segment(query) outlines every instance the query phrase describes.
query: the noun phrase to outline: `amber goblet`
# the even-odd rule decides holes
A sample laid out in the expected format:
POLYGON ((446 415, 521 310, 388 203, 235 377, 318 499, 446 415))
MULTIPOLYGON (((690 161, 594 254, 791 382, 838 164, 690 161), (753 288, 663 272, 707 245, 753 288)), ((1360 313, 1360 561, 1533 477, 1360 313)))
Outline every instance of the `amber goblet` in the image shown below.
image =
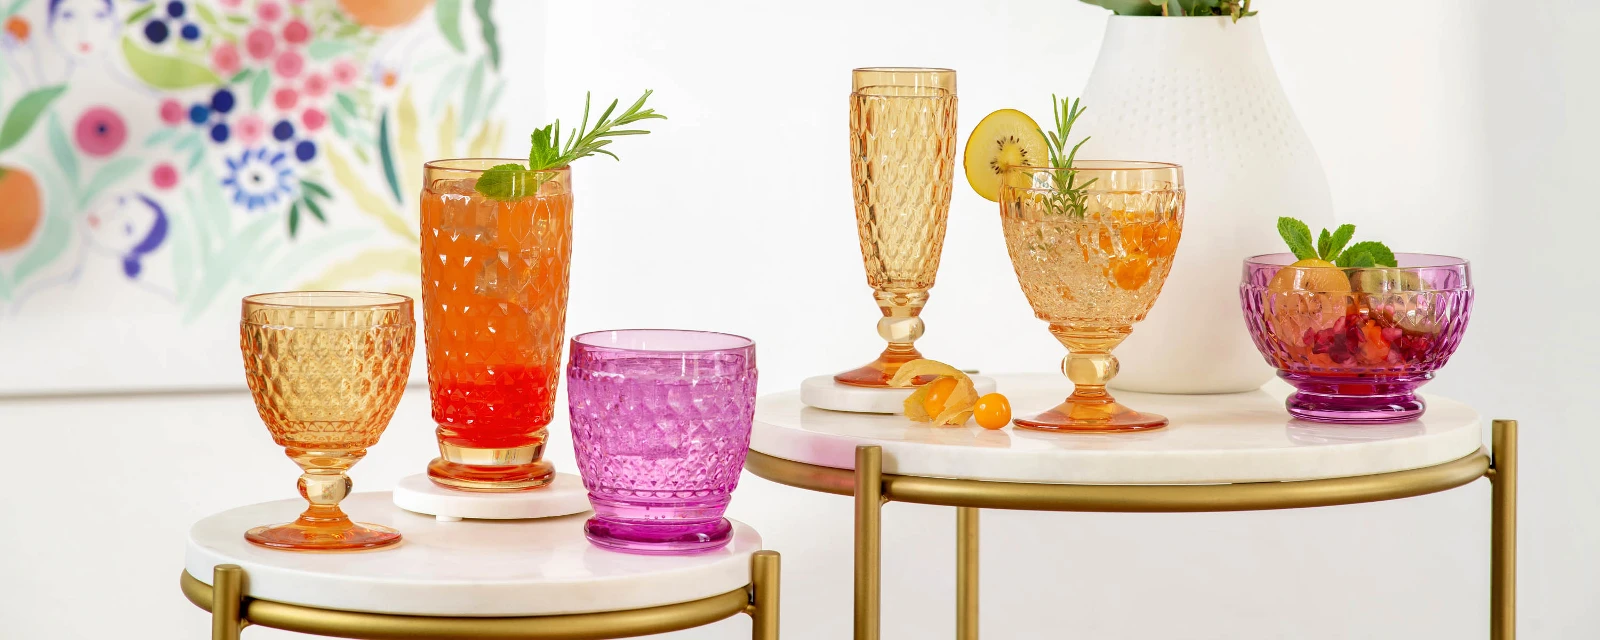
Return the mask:
POLYGON ((1159 428, 1168 422, 1163 416, 1135 411, 1115 401, 1104 386, 1118 371, 1118 362, 1110 353, 1151 309, 1171 268, 1181 235, 1184 206, 1182 171, 1178 165, 1151 162, 1077 161, 1069 168, 1020 167, 1009 170, 1000 190, 1001 219, 1010 257, 1023 290, 1037 317, 1050 323, 1050 332, 1070 351, 1061 368, 1075 388, 1065 402, 1038 415, 1013 420, 1017 426, 1031 429, 1112 432, 1159 428))
POLYGON ((252 528, 244 535, 249 542, 270 548, 307 551, 330 551, 374 548, 398 543, 401 533, 383 526, 355 523, 338 506, 353 486, 346 472, 375 444, 389 422, 406 385, 415 342, 412 299, 388 293, 318 291, 256 294, 243 299, 240 335, 246 378, 260 416, 275 440, 303 471, 297 487, 310 506, 294 522, 252 528))
POLYGON ((877 359, 866 365, 834 376, 835 382, 857 386, 886 388, 902 364, 922 357, 913 344, 925 331, 920 315, 938 270, 946 227, 955 161, 957 108, 955 70, 914 68, 866 68, 854 70, 850 109, 851 170, 858 232, 867 278, 883 316, 877 323, 878 334, 889 344, 877 359))

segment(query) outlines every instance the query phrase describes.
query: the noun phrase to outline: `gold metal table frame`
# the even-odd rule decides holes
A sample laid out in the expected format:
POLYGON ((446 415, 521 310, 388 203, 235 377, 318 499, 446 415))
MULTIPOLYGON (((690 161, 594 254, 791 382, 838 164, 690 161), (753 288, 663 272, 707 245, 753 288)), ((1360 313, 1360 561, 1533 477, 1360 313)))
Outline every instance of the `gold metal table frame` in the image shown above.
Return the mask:
POLYGON ((879 640, 881 576, 881 508, 890 501, 957 507, 956 579, 957 591, 957 640, 978 639, 979 509, 1093 512, 1211 512, 1287 509, 1363 503, 1419 496, 1458 487, 1487 476, 1492 484, 1490 579, 1490 640, 1515 640, 1516 464, 1517 423, 1513 420, 1494 420, 1491 455, 1482 449, 1456 460, 1429 467, 1389 473, 1318 480, 1201 485, 1093 485, 996 482, 882 474, 882 447, 870 445, 857 446, 855 471, 795 462, 751 451, 745 467, 760 477, 790 486, 855 498, 855 640, 879 640))
POLYGON ((752 640, 778 640, 780 555, 772 550, 755 551, 750 560, 751 585, 701 600, 633 610, 529 617, 445 617, 383 614, 330 610, 243 597, 245 573, 238 565, 217 565, 210 587, 184 571, 179 582, 183 593, 195 605, 212 613, 212 640, 238 640, 244 626, 255 625, 322 636, 376 640, 595 640, 624 638, 689 629, 745 613, 752 617, 752 640))

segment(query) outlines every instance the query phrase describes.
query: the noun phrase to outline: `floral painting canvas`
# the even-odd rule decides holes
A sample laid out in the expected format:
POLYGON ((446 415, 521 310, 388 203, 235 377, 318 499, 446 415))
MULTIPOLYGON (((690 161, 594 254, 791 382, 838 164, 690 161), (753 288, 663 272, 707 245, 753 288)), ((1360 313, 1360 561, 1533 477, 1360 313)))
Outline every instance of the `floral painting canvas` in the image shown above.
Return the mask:
POLYGON ((0 367, 0 393, 238 385, 237 316, 241 294, 296 289, 365 289, 416 295, 419 269, 416 215, 422 163, 431 158, 494 156, 501 146, 502 53, 491 0, 0 0, 0 358, 15 366, 0 367))

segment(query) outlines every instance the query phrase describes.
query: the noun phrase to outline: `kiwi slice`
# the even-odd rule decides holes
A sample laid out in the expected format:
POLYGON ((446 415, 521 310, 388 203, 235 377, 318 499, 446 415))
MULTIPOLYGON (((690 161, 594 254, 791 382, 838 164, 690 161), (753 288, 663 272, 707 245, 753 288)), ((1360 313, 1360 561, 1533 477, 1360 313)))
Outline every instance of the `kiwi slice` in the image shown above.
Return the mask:
POLYGON ((1013 109, 1001 109, 984 117, 969 136, 964 153, 965 174, 970 185, 976 193, 990 201, 998 201, 1005 170, 1017 166, 1048 166, 1048 143, 1036 122, 1024 113, 1013 109))

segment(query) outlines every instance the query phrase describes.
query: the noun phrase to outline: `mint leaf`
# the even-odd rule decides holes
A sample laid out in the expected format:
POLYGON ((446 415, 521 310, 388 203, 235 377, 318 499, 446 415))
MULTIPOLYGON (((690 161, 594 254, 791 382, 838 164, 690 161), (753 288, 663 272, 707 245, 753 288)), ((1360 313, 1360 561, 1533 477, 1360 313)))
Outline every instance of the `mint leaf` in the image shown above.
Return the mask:
POLYGON ((560 124, 558 120, 557 123, 534 131, 531 137, 531 147, 529 159, 531 169, 537 170, 542 169, 555 168, 551 163, 557 161, 561 155, 559 148, 559 131, 556 127, 560 124))
POLYGON ((1343 252, 1338 258, 1336 266, 1343 268, 1363 268, 1376 266, 1373 257, 1366 248, 1358 245, 1343 252))
POLYGON ((1332 234, 1332 238, 1328 252, 1323 255, 1323 259, 1332 262, 1336 260, 1340 252, 1346 247, 1353 235, 1356 227, 1352 224, 1344 224, 1337 228, 1332 234))
POLYGON ((1290 217, 1280 217, 1277 224, 1279 233, 1297 259, 1302 260, 1318 258, 1309 229, 1305 223, 1290 217))
POLYGON ((478 178, 475 188, 477 192, 493 199, 502 200, 515 200, 525 197, 536 190, 534 174, 521 165, 509 163, 495 166, 486 171, 478 178))
POLYGON ((1330 232, 1324 228, 1321 232, 1317 242, 1317 255, 1324 260, 1328 260, 1330 247, 1332 239, 1330 232))
POLYGON ((1353 244, 1346 250, 1337 264, 1341 266, 1359 267, 1364 266, 1378 266, 1397 267, 1397 261, 1392 251, 1381 242, 1373 241, 1364 241, 1353 244), (1364 259, 1368 264, 1357 264, 1364 259), (1348 255, 1350 264, 1345 264, 1348 255))

